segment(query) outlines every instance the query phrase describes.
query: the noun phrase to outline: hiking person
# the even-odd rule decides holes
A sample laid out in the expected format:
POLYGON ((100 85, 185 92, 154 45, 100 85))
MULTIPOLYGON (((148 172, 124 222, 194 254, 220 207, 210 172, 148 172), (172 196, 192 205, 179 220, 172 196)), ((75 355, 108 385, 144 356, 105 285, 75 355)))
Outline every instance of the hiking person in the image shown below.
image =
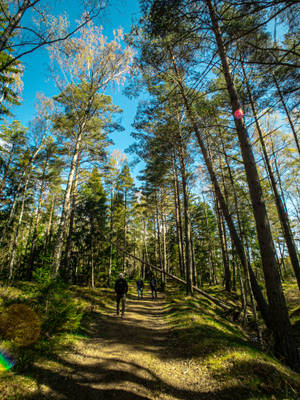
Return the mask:
POLYGON ((124 317, 125 310, 126 296, 126 295, 128 291, 128 285, 123 273, 119 273, 119 277, 115 283, 115 287, 117 306, 117 315, 119 315, 120 309, 120 301, 122 304, 121 316, 124 317))
POLYGON ((153 275, 150 280, 150 286, 152 294, 152 300, 157 299, 157 280, 154 275, 153 275))
POLYGON ((142 278, 139 278, 136 283, 137 285, 138 296, 139 300, 141 298, 143 298, 143 290, 144 284, 142 278))

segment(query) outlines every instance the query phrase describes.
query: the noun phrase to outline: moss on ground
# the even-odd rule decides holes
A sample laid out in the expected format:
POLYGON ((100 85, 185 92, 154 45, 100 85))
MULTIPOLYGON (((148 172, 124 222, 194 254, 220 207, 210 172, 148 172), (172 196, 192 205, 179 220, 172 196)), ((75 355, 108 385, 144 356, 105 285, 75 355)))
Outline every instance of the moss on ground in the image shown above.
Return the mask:
MULTIPOLYGON (((197 357, 199 362, 210 371, 213 377, 229 390, 239 387, 241 392, 241 398, 244 398, 244 390, 248 390, 249 397, 247 399, 300 399, 300 375, 295 373, 272 357, 251 344, 241 326, 226 319, 213 303, 199 295, 192 298, 184 296, 180 289, 173 287, 167 291, 167 300, 168 320, 172 328, 174 345, 178 353, 180 349, 191 357, 197 357)), ((228 303, 233 298, 233 294, 228 294, 220 287, 205 288, 208 293, 222 299, 228 303)), ((292 321, 297 324, 299 320, 300 306, 295 306, 291 312, 292 321)), ((295 290, 293 284, 288 290, 295 290)), ((239 398, 236 391, 233 398, 239 398)))

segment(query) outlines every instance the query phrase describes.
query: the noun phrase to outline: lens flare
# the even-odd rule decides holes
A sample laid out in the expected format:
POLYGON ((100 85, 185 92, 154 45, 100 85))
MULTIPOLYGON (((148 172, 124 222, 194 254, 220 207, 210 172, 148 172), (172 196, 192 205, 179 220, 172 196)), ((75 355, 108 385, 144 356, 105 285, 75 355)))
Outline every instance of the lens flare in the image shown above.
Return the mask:
POLYGON ((15 363, 11 357, 5 351, 0 349, 0 372, 7 371, 12 368, 15 364, 15 363))
POLYGON ((37 313, 25 304, 13 304, 8 307, 0 316, 0 329, 4 336, 6 338, 13 341, 15 345, 22 347, 28 346, 36 342, 40 335, 41 323, 37 313))

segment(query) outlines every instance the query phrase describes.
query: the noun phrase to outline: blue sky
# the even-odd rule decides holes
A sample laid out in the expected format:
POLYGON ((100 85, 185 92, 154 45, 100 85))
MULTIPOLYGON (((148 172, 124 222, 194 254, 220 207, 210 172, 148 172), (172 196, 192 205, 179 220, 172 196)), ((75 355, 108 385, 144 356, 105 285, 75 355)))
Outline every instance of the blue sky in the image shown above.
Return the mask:
MULTIPOLYGON (((14 119, 20 120, 22 124, 26 126, 35 116, 35 111, 36 93, 41 92, 50 98, 59 92, 50 76, 48 52, 46 48, 42 48, 23 58, 21 60, 25 68, 23 79, 24 87, 22 95, 23 100, 22 105, 13 108, 14 119)), ((109 6, 105 9, 104 14, 95 21, 95 25, 102 25, 104 29, 104 34, 111 39, 113 30, 122 27, 125 33, 130 31, 131 24, 139 19, 139 7, 138 0, 114 0, 109 2, 109 6)), ((113 98, 113 103, 122 108, 121 124, 126 130, 122 132, 116 132, 111 135, 111 138, 115 143, 110 150, 117 149, 122 152, 134 141, 130 136, 132 129, 131 125, 135 116, 138 100, 130 100, 122 94, 123 86, 110 91, 109 93, 113 98)), ((79 16, 74 9, 75 0, 64 0, 62 4, 70 11, 70 19, 78 19, 79 16)), ((137 169, 132 171, 135 176, 138 172, 137 169)))

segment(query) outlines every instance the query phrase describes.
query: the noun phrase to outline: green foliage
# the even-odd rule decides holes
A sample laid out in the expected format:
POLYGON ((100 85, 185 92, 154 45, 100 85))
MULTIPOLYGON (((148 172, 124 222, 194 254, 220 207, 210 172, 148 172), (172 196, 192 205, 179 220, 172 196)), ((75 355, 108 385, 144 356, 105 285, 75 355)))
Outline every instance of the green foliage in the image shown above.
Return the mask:
MULTIPOLYGON (((251 344, 241 327, 224 318, 215 306, 211 304, 209 300, 199 296, 191 297, 185 297, 177 286, 169 286, 167 291, 168 311, 168 320, 172 328, 173 347, 176 348, 176 357, 188 357, 190 364, 195 360, 201 360, 201 366, 208 369, 211 375, 222 385, 231 390, 237 389, 231 398, 264 399, 298 399, 297 392, 299 392, 299 375, 292 372, 288 367, 284 366, 274 359, 251 344), (247 397, 243 397, 243 391, 247 389, 247 397)), ((230 301, 230 295, 217 286, 213 289, 206 288, 207 292, 230 301)))
MULTIPOLYGON (((18 93, 21 86, 21 82, 20 77, 22 74, 22 66, 20 62, 13 57, 13 52, 10 46, 10 42, 4 51, 3 49, 0 53, 0 115, 11 115, 9 108, 13 105, 20 105, 19 93, 18 93)), ((5 28, 8 19, 7 15, 8 11, 8 6, 7 2, 1 1, 0 24, 0 36, 1 36, 5 28)))
POLYGON ((33 273, 34 278, 37 283, 36 295, 37 305, 39 311, 42 318, 42 334, 49 336, 62 332, 71 332, 76 331, 79 327, 82 316, 82 311, 78 309, 74 301, 71 297, 67 285, 60 280, 55 280, 51 278, 50 271, 43 268, 39 268, 33 273))
POLYGON ((36 353, 34 349, 29 349, 25 347, 25 348, 19 347, 21 348, 15 348, 14 351, 15 356, 16 360, 16 363, 14 367, 14 371, 19 372, 26 370, 31 366, 36 359, 36 353))

